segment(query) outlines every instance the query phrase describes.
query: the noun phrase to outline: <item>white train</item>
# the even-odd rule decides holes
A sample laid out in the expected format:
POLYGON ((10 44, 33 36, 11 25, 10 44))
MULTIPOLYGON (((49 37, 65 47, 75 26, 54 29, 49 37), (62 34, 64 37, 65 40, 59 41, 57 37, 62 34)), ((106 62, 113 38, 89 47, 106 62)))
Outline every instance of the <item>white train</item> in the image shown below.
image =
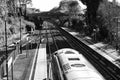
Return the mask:
POLYGON ((61 49, 55 52, 54 54, 54 58, 58 59, 57 60, 57 63, 60 67, 59 71, 60 70, 61 70, 60 73, 61 73, 61 77, 65 78, 62 80, 105 80, 101 74, 88 62, 82 54, 79 54, 79 52, 73 49, 65 48, 63 49, 61 49))

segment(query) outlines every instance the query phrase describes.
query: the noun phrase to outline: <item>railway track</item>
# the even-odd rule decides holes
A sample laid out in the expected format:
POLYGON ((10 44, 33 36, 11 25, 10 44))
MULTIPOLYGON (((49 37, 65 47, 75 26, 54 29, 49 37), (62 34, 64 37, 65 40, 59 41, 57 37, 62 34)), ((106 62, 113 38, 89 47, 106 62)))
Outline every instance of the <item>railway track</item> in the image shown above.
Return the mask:
MULTIPOLYGON (((49 27, 47 30, 47 32, 46 37, 48 38, 47 41, 47 51, 50 55, 51 56, 53 52, 59 49, 64 48, 71 48, 75 49, 84 55, 93 66, 94 64, 94 66, 103 76, 106 80, 120 80, 120 69, 115 65, 111 62, 109 61, 105 58, 89 47, 76 38, 71 35, 67 32, 58 27, 49 27), (50 41, 51 40, 53 41, 50 41)), ((54 72, 56 70, 53 70, 53 74, 57 76, 53 77, 56 79, 57 77, 57 80, 61 80, 59 75, 58 77, 54 72)), ((52 62, 52 66, 54 65, 52 62)))
MULTIPOLYGON (((50 29, 50 27, 46 30, 47 44, 47 53, 50 53, 48 54, 49 56, 48 60, 49 59, 53 61, 50 63, 52 64, 48 66, 51 66, 52 71, 51 69, 53 76, 52 75, 53 79, 54 80, 64 80, 60 77, 62 76, 58 76, 60 75, 59 72, 58 70, 57 72, 58 66, 54 66, 57 65, 55 63, 57 62, 53 62, 56 60, 52 60, 52 54, 53 53, 58 50, 62 48, 72 48, 72 47, 69 43, 68 41, 67 43, 67 38, 64 37, 55 27, 51 27, 50 29)), ((49 75, 48 77, 50 78, 48 79, 52 79, 49 77, 50 76, 50 74, 47 75, 49 75)), ((48 72, 48 73, 50 73, 50 68, 48 72)))
POLYGON ((66 35, 68 35, 66 37, 74 44, 76 45, 74 46, 76 50, 77 50, 85 56, 94 66, 104 77, 106 80, 119 80, 120 78, 120 68, 119 68, 111 62, 109 61, 105 58, 92 49, 82 42, 68 33, 68 32, 65 31, 60 28, 59 27, 60 32, 61 32, 66 35))

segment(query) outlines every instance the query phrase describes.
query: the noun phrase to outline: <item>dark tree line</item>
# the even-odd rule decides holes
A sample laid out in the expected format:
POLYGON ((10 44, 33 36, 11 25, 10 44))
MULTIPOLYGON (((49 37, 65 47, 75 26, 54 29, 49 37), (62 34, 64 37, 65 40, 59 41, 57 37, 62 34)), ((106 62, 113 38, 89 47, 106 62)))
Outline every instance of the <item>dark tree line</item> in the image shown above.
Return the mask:
POLYGON ((90 28, 90 30, 91 32, 89 33, 92 33, 94 28, 95 28, 96 23, 97 19, 96 21, 97 13, 97 11, 99 7, 101 1, 102 2, 104 0, 81 0, 83 4, 85 4, 87 6, 87 10, 86 14, 87 18, 85 19, 88 21, 86 21, 90 28))

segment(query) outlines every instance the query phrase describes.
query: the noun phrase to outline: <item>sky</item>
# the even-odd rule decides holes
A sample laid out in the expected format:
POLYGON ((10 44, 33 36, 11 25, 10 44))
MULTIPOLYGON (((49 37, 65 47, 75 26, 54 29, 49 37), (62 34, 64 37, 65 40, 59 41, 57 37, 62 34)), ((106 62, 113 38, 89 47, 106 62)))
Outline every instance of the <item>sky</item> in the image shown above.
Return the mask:
MULTIPOLYGON (((61 0, 32 0, 32 7, 35 8, 40 9, 40 11, 48 11, 55 7, 58 7, 61 0)), ((79 4, 83 7, 81 8, 87 8, 83 5, 82 4, 82 3, 79 4)))
POLYGON ((33 7, 32 5, 32 7, 40 9, 40 11, 48 11, 55 7, 58 7, 59 6, 59 2, 62 0, 32 0, 33 7))
MULTIPOLYGON (((115 1, 120 3, 120 0, 117 0, 115 1)), ((109 0, 111 2, 114 0, 109 0)))
MULTIPOLYGON (((40 11, 48 11, 55 7, 58 7, 61 0, 32 0, 32 7, 35 8, 40 9, 40 11)), ((84 9, 87 7, 80 2, 79 3, 83 10, 84 9)), ((120 3, 120 0, 116 0, 116 1, 120 3)), ((112 1, 114 0, 110 0, 108 1, 112 1)))

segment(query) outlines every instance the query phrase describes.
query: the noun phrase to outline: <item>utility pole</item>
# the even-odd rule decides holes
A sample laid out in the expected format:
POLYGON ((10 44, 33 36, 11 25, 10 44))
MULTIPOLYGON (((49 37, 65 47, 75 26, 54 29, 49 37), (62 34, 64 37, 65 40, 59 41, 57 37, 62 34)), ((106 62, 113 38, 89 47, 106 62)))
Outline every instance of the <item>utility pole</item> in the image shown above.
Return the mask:
POLYGON ((7 80, 8 80, 8 57, 7 44, 7 22, 6 24, 7 13, 6 9, 5 9, 6 7, 7 9, 7 5, 6 0, 5 0, 5 8, 4 7, 3 10, 4 8, 5 13, 4 19, 5 21, 5 42, 6 52, 5 56, 6 54, 6 74, 7 80))
MULTIPOLYGON (((119 24, 120 22, 119 21, 120 17, 115 17, 117 23, 116 30, 116 50, 119 50, 119 24)), ((114 9, 117 7, 115 7, 117 4, 116 0, 113 0, 113 5, 114 9)))
POLYGON ((25 15, 24 13, 26 19, 27 10, 26 12, 27 8, 27 4, 25 2, 25 15))
POLYGON ((116 41, 115 39, 116 43, 116 50, 120 49, 119 48, 119 35, 118 37, 119 33, 119 22, 120 24, 119 20, 120 18, 118 17, 114 17, 113 19, 115 20, 116 24, 116 33, 115 31, 116 35, 115 33, 116 41))
POLYGON ((7 28, 6 19, 6 15, 5 18, 5 40, 6 52, 6 70, 7 80, 8 80, 8 57, 7 44, 7 28))
POLYGON ((117 24, 116 35, 116 50, 118 50, 118 18, 116 18, 117 20, 117 24))
MULTIPOLYGON (((21 12, 20 12, 21 11, 23 10, 20 10, 19 13, 20 15, 20 20, 19 18, 20 22, 20 54, 22 54, 22 50, 21 39, 22 35, 21 34, 22 34, 21 29, 21 12)), ((19 5, 20 9, 21 9, 21 5, 21 1, 19 0, 19 5)))
POLYGON ((120 18, 120 17, 117 17, 117 33, 116 38, 117 36, 117 41, 116 45, 119 51, 119 27, 120 21, 119 22, 120 18))

